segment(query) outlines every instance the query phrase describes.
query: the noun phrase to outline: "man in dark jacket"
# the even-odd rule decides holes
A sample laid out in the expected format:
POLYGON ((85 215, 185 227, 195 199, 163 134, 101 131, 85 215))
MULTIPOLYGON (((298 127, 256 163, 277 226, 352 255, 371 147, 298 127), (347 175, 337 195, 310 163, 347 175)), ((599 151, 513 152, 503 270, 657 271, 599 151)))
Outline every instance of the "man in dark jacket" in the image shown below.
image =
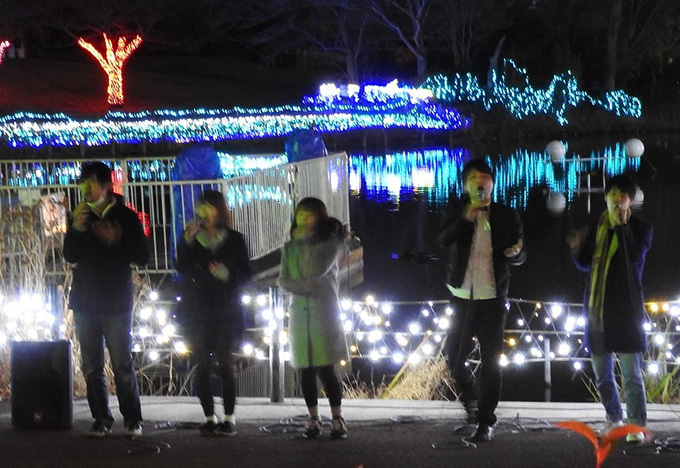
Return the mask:
MULTIPOLYGON (((644 324, 648 322, 644 308, 641 280, 646 254, 651 246, 653 229, 649 223, 631 214, 630 207, 637 189, 633 180, 624 174, 610 178, 605 188, 605 198, 607 209, 582 232, 569 239, 575 264, 579 269, 591 273, 584 299, 588 314, 586 336, 596 380, 596 385, 606 412, 608 429, 623 425, 622 407, 615 377, 615 366, 614 353, 619 357, 627 406, 628 423, 644 426, 646 422, 646 396, 642 373, 642 354, 646 348, 644 324)), ((628 442, 644 442, 644 432, 627 435, 628 442)))
POLYGON ((447 343, 449 365, 459 396, 468 413, 468 422, 477 422, 477 427, 472 437, 473 441, 491 441, 496 420, 495 411, 500 397, 501 381, 500 357, 502 352, 504 328, 508 310, 506 306, 510 275, 509 266, 522 264, 526 258, 522 235, 522 225, 518 215, 513 209, 491 201, 494 184, 493 171, 483 160, 472 160, 464 166, 462 173, 464 194, 460 199, 452 200, 442 216, 438 241, 448 252, 447 273, 447 286, 452 294, 453 317, 447 343), (474 347, 473 337, 477 338, 480 348, 481 362, 478 383, 466 361, 474 347))
POLYGON ((94 422, 88 436, 103 437, 111 432, 113 418, 109 407, 104 365, 105 361, 104 341, 108 349, 114 374, 120 410, 124 418, 125 434, 129 436, 142 435, 142 418, 138 387, 131 354, 131 341, 133 290, 130 264, 144 265, 148 261, 149 253, 142 227, 137 214, 125 206, 122 197, 111 192, 111 170, 103 162, 83 163, 79 185, 83 199, 73 212, 64 242, 64 259, 75 264, 69 306, 73 311, 77 337, 80 344, 83 374, 86 381, 88 401, 94 422))

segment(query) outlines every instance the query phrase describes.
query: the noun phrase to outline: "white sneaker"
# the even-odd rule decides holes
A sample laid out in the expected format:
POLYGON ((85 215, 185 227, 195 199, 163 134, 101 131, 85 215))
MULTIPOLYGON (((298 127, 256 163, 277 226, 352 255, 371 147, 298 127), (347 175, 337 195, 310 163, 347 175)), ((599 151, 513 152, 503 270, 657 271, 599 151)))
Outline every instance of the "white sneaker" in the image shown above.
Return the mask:
POLYGON ((645 440, 645 434, 642 432, 637 432, 635 433, 631 433, 626 436, 626 441, 629 443, 643 443, 645 440))
POLYGON ((331 437, 335 439, 343 439, 347 437, 347 428, 344 420, 341 416, 333 417, 332 422, 331 437))
POLYGON ((136 421, 131 421, 125 424, 125 436, 128 437, 134 438, 142 435, 143 431, 142 427, 140 422, 136 421))
POLYGON ((310 439, 314 439, 319 437, 321 433, 321 422, 319 418, 310 417, 307 422, 306 428, 304 433, 304 437, 310 439))

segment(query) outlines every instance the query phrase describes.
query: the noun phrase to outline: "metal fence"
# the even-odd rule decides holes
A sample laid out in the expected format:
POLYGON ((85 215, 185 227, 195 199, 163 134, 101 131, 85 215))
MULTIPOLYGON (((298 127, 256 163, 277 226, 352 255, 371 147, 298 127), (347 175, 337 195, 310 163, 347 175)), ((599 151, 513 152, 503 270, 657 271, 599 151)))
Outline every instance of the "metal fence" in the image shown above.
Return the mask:
MULTIPOLYGON (((262 169, 237 178, 200 181, 174 181, 170 178, 175 159, 169 157, 125 159, 104 161, 112 167, 114 191, 122 193, 128 205, 137 212, 148 236, 152 254, 150 262, 141 272, 146 273, 167 273, 173 271, 172 262, 177 239, 186 221, 193 217, 193 207, 198 196, 206 189, 218 190, 224 194, 233 217, 234 228, 246 235, 251 259, 260 258, 280 248, 287 238, 296 202, 306 196, 314 196, 321 199, 327 204, 329 213, 345 223, 349 221, 349 188, 346 153, 337 153, 326 157, 262 169)), ((81 196, 76 184, 81 164, 87 160, 64 160, 0 161, 0 220, 12 210, 34 209, 38 212, 41 223, 39 229, 44 241, 47 275, 58 275, 65 271, 61 253, 67 213, 79 203, 81 196)), ((7 242, 1 255, 12 255, 12 242, 7 242)))

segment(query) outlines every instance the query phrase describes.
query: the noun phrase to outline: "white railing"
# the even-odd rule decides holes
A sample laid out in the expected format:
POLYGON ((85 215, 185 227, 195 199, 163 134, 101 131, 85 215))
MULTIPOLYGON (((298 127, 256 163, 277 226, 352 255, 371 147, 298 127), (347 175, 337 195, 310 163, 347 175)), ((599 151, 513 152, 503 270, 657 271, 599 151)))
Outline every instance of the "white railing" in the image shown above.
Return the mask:
MULTIPOLYGON (((349 221, 349 191, 346 153, 339 153, 322 158, 283 165, 257 171, 237 178, 202 181, 170 181, 170 173, 174 161, 170 158, 141 158, 110 161, 114 168, 114 177, 128 204, 139 213, 149 238, 152 257, 144 271, 151 273, 172 273, 172 258, 176 249, 176 240, 192 210, 196 199, 202 191, 209 188, 221 191, 225 195, 233 217, 234 228, 246 235, 251 259, 260 258, 280 248, 287 238, 295 203, 305 196, 316 196, 326 203, 330 214, 345 223, 349 221)), ((65 270, 60 253, 66 226, 65 216, 81 199, 75 182, 80 170, 81 160, 0 161, 0 219, 13 209, 30 207, 39 212, 44 243, 47 274, 59 274, 65 270)), ((6 250, 1 255, 12 254, 6 250)))

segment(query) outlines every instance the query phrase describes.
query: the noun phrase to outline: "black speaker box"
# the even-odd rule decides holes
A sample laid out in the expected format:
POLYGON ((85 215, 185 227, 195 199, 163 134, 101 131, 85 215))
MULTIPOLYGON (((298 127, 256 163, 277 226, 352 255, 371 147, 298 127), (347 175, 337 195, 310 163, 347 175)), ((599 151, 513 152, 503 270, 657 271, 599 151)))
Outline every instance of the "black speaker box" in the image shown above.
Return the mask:
POLYGON ((67 429, 73 426, 73 390, 71 342, 64 341, 43 341, 39 342, 17 341, 11 343, 10 371, 11 375, 11 400, 12 426, 22 429, 67 429))

